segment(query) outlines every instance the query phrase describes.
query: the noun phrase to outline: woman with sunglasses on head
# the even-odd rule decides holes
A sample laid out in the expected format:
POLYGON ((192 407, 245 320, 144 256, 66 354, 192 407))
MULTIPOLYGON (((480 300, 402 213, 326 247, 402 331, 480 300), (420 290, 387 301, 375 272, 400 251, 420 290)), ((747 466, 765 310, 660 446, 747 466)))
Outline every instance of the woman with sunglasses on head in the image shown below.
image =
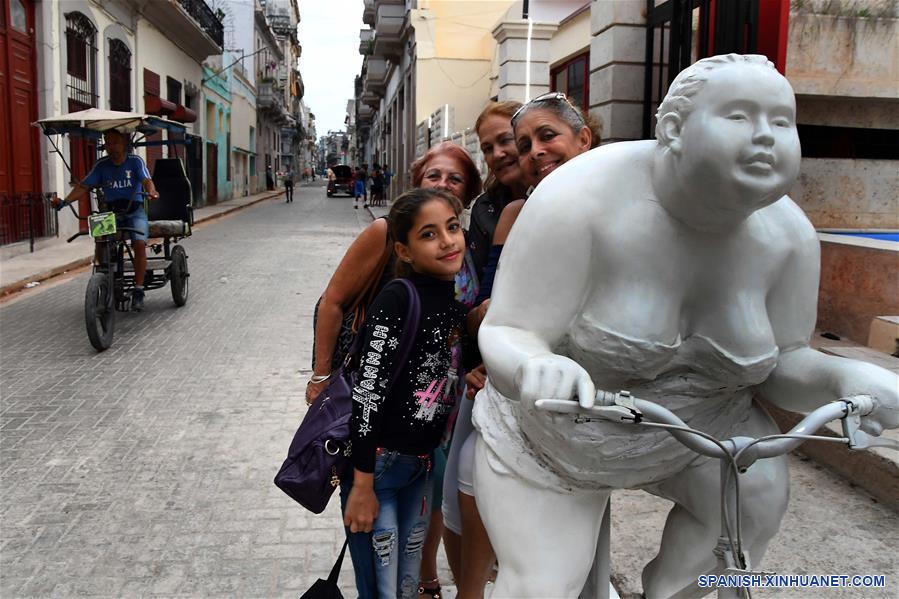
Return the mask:
MULTIPOLYGON (((473 256, 482 258, 477 272, 480 282, 476 308, 470 312, 468 320, 469 333, 475 339, 478 326, 487 309, 492 283, 504 241, 525 201, 528 188, 534 187, 561 164, 599 144, 599 126, 570 103, 564 94, 554 93, 541 96, 524 105, 513 102, 490 105, 479 117, 476 126, 485 160, 496 185, 496 196, 489 205, 478 200, 472 211, 472 222, 469 232, 469 248, 473 256), (489 236, 481 233, 479 222, 491 209, 495 211, 489 236)), ((478 512, 473 489, 474 436, 471 422, 471 401, 461 403, 448 466, 444 511, 447 525, 445 536, 448 560, 456 576, 460 598, 481 597, 496 559, 478 512), (455 498, 450 490, 458 486, 455 498)), ((482 365, 466 376, 468 400, 485 384, 486 372, 482 365)))
MULTIPOLYGON (((560 92, 551 92, 537 97, 522 106, 513 114, 511 119, 521 175, 525 184, 532 188, 536 187, 562 164, 600 144, 600 126, 592 116, 586 115, 570 102, 566 95, 560 92)), ((502 247, 520 211, 524 205, 526 199, 519 199, 509 203, 504 209, 495 232, 488 262, 481 284, 478 299, 479 303, 489 298, 495 273, 502 247)))

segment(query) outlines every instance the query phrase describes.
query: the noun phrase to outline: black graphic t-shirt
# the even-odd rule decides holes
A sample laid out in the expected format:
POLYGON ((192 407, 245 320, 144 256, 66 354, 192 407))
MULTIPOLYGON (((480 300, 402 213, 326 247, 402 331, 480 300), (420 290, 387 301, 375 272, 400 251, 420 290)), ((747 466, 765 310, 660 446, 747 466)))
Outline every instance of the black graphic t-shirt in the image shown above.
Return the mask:
POLYGON ((363 334, 363 342, 358 357, 357 383, 353 391, 353 409, 351 422, 352 460, 354 467, 363 472, 373 472, 376 448, 381 447, 407 454, 420 455, 429 453, 439 444, 457 396, 457 386, 461 384, 461 336, 467 308, 454 299, 454 282, 437 280, 414 272, 409 278, 418 291, 421 307, 419 328, 407 362, 389 393, 387 389, 390 374, 398 357, 409 300, 406 289, 398 285, 388 285, 376 298, 369 309, 363 334))

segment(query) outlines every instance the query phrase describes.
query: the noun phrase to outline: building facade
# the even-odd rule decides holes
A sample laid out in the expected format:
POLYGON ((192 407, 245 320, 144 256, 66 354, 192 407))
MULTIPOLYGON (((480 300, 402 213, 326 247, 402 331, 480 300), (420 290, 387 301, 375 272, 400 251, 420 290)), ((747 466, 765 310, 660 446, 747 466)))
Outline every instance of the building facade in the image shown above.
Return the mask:
MULTIPOLYGON (((0 91, 6 96, 0 104, 0 204, 0 243, 6 256, 15 253, 19 240, 18 222, 23 194, 45 193, 68 194, 74 181, 82 179, 97 157, 98 141, 66 137, 59 138, 61 154, 71 168, 71 174, 58 156, 49 152, 53 148, 30 124, 37 120, 89 108, 134 111, 160 115, 185 123, 191 144, 171 143, 140 149, 152 172, 155 158, 178 155, 185 160, 195 195, 203 190, 202 143, 203 130, 197 110, 202 100, 203 60, 222 52, 223 36, 222 23, 203 1, 165 0, 149 3, 138 0, 0 0, 0 35, 3 47, 10 50, 0 60, 0 80, 12 82, 0 91), (13 153, 13 148, 28 149, 13 153)), ((59 242, 84 226, 73 215, 60 212, 57 231, 50 229, 57 222, 42 203, 33 217, 47 227, 38 231, 38 245, 59 242)), ((184 142, 179 136, 156 135, 158 141, 184 142)), ((88 207, 84 201, 78 208, 85 215, 88 207)))

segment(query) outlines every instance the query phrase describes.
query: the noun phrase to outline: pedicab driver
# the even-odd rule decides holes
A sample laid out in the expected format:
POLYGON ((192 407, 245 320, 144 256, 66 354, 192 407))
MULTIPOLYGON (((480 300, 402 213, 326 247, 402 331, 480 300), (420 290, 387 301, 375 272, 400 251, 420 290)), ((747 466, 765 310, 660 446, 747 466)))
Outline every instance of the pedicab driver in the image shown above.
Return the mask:
POLYGON ((132 310, 141 311, 144 305, 144 294, 143 285, 147 262, 146 251, 146 241, 148 237, 148 220, 144 209, 143 196, 137 193, 141 186, 151 200, 159 196, 145 163, 140 156, 126 152, 128 139, 127 134, 115 129, 104 132, 105 148, 107 155, 96 162, 86 177, 76 185, 59 206, 60 210, 66 204, 80 200, 86 196, 92 188, 102 187, 105 201, 112 210, 128 209, 128 202, 133 199, 128 212, 117 216, 117 225, 130 228, 141 232, 130 232, 135 270, 134 278, 135 282, 132 297, 132 310))

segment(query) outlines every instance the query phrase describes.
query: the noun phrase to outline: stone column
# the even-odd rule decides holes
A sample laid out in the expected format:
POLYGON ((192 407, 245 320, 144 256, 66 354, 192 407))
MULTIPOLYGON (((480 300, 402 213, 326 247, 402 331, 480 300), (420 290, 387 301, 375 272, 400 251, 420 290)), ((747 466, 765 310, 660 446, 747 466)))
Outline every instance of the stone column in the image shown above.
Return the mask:
MULTIPOLYGON (((499 84, 498 101, 515 100, 526 101, 528 24, 526 21, 506 21, 498 24, 491 33, 499 46, 498 54, 499 72, 498 78, 499 84)), ((557 24, 541 22, 533 22, 531 30, 530 82, 529 99, 549 91, 550 76, 549 71, 550 40, 558 28, 557 24)))
POLYGON ((645 44, 645 0, 593 1, 591 9, 590 84, 590 112, 601 119, 603 143, 615 141, 640 139, 642 135, 642 121, 644 82, 645 44))

